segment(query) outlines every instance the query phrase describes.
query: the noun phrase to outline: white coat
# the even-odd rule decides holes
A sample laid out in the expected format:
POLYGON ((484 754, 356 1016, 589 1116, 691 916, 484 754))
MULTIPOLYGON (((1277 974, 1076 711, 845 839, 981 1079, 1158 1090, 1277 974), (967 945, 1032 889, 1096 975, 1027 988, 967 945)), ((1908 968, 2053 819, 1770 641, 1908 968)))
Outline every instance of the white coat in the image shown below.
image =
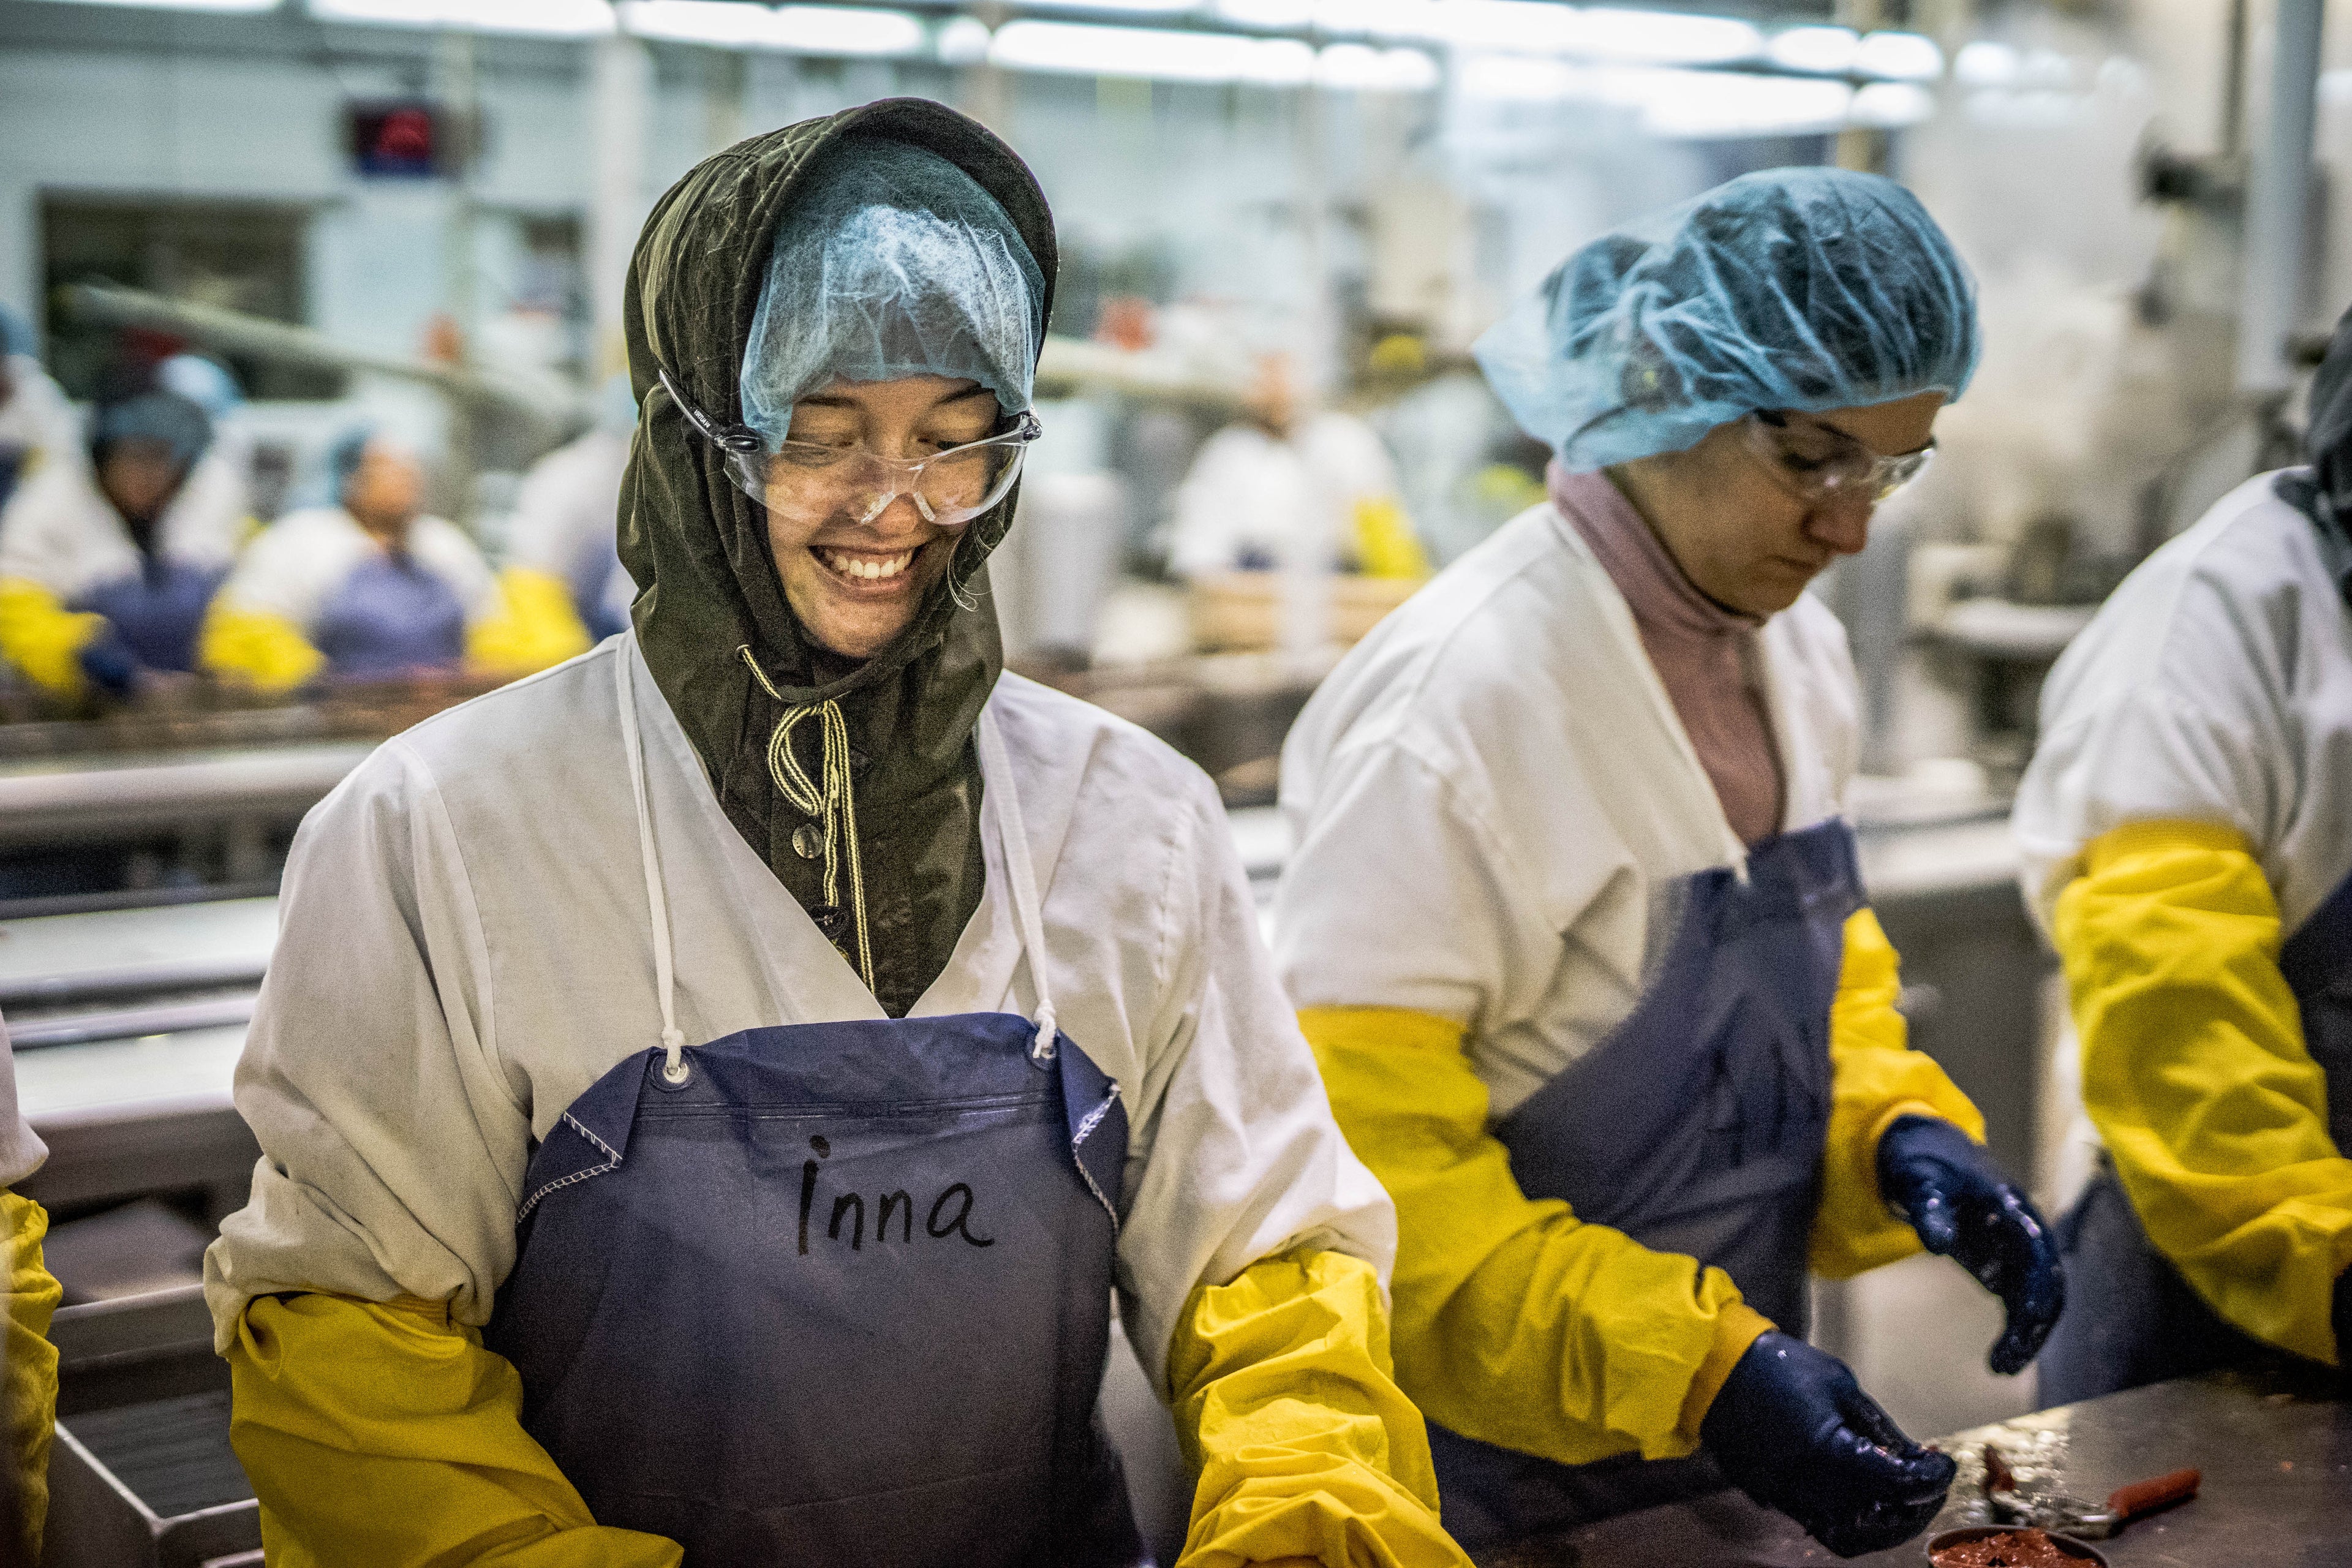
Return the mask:
MULTIPOLYGON (((0 1189, 10 1188, 37 1170, 47 1158, 47 1146, 20 1114, 12 1055, 0 1073, 0 1189)), ((5 1021, 0 1021, 0 1054, 9 1050, 5 1021)))
MULTIPOLYGON (((78 457, 44 462, 0 510, 0 577, 28 580, 48 589, 68 606, 92 589, 140 575, 143 561, 125 522, 98 489, 86 460, 78 457)), ((226 568, 235 560, 250 527, 247 490, 236 469, 216 452, 200 458, 158 521, 156 539, 164 560, 209 571, 226 568)))
MULTIPOLYGON (((1274 949, 1285 981, 1298 1006, 1392 1007, 1437 1016, 1467 1025, 1466 1049, 1498 1121, 1607 1037, 1643 998, 1648 969, 1674 939, 1676 894, 1692 875, 1745 862, 1745 852, 1647 655, 1626 601, 1570 523, 1548 501, 1515 518, 1386 618, 1348 655, 1303 712, 1284 750, 1280 799, 1297 841, 1274 907, 1274 949)), ((1786 783, 1784 830, 1839 816, 1857 756, 1856 686, 1841 625, 1808 595, 1759 628, 1753 644, 1786 783)))
POLYGON ((7 355, 6 365, 13 392, 0 405, 0 451, 14 450, 31 455, 25 472, 18 477, 20 486, 37 468, 88 462, 81 447, 81 420, 37 357, 22 354, 7 355))
MULTIPOLYGON (((340 506, 299 510, 278 520, 255 538, 219 594, 218 604, 224 608, 272 615, 289 622, 308 637, 313 635, 318 618, 358 567, 381 554, 383 547, 340 506)), ((412 522, 405 545, 413 560, 451 589, 469 627, 497 613, 503 605, 495 575, 474 542, 453 523, 435 516, 420 516, 412 522)))
MULTIPOLYGON (((675 940, 677 1021, 689 1045, 757 1026, 881 1017, 874 997, 721 811, 687 738, 625 632, 576 659, 451 710, 387 742, 312 812, 298 836, 283 884, 282 932, 236 1076, 236 1102, 264 1146, 249 1206, 229 1219, 207 1257, 206 1292, 224 1346, 251 1297, 287 1290, 448 1300, 457 1321, 482 1324, 516 1257, 515 1217, 530 1152, 572 1101, 617 1062, 659 1043, 661 1021, 638 826, 615 696, 616 660, 632 660, 650 816, 675 940)), ((1121 1086, 1132 1121, 1117 1258, 1125 1321, 1142 1364, 1156 1380, 1188 1297, 1294 1245, 1342 1251, 1387 1270, 1395 1246, 1393 1208, 1337 1131, 1313 1061, 1257 934, 1252 899, 1213 788, 1200 772, 1144 731, 1091 706, 1007 674, 988 700, 1014 776, 986 776, 985 801, 1014 788, 1038 881, 1049 978, 1061 1030, 1121 1086)), ((920 1016, 1036 1007, 1007 883, 1000 810, 982 811, 987 889, 947 968, 913 1008, 920 1016)))
POLYGON ((2352 613, 2346 601, 2352 551, 2273 492, 2274 473, 2242 484, 2130 575, 2053 667, 2042 696, 2042 741, 2020 788, 2012 816, 2027 902, 2046 926, 2065 887, 2079 875, 2084 847, 2128 822, 2182 820, 2227 826, 2245 837, 2277 900, 2284 934, 2297 931, 2352 871, 2352 613))
POLYGON ((1359 505, 1397 498, 1398 483, 1393 463, 1372 427, 1352 416, 1328 411, 1306 419, 1286 441, 1246 423, 1230 426, 1204 442, 1174 500, 1170 566, 1180 576, 1191 577, 1235 569, 1250 554, 1276 565, 1343 563, 1355 554, 1354 526, 1359 505))

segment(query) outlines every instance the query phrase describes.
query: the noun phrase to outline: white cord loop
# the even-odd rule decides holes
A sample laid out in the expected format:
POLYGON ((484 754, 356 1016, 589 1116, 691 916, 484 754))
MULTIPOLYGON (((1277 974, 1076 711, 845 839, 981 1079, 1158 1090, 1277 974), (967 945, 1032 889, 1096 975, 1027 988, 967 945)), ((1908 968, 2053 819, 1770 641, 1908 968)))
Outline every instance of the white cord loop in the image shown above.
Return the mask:
POLYGON ((658 1002, 662 1022, 660 1038, 667 1056, 662 1076, 672 1085, 682 1085, 691 1074, 682 1056, 686 1039, 676 1020, 674 954, 667 898, 653 833, 640 732, 634 695, 635 647, 625 647, 615 659, 617 693, 627 762, 638 826, 642 863, 651 921, 658 1002))
POLYGON ((1000 811, 1000 842, 1024 953, 1038 1002, 1033 1018, 1036 1027, 1030 1053, 1032 1060, 1041 1065, 1053 1062, 1058 1051, 1056 1015, 1047 974, 1049 968, 1032 849, 1019 805, 1011 760, 992 710, 983 708, 978 731, 984 766, 985 798, 1000 811))
MULTIPOLYGON (((794 809, 820 823, 823 831, 824 897, 828 906, 841 906, 841 863, 846 859, 856 968, 869 992, 876 988, 852 783, 848 728, 837 700, 815 704, 788 707, 772 731, 766 754, 772 779, 779 792, 794 809), (791 738, 803 721, 817 718, 822 734, 820 773, 813 780, 793 752, 791 738)), ((748 645, 739 647, 739 656, 772 700, 784 700, 758 665, 748 645)))

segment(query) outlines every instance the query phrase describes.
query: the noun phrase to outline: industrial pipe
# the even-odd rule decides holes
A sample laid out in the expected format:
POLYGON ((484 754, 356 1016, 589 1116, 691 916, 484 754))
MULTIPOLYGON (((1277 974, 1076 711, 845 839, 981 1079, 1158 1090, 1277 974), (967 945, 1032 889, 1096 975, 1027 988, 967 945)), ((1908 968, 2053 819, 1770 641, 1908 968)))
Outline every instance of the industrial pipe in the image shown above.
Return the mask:
POLYGON ((2284 394, 2293 384, 2288 342, 2301 317, 2305 296, 2305 261, 2324 0, 2278 0, 2273 32, 2268 124, 2252 172, 2245 226, 2238 350, 2238 381, 2242 391, 2260 395, 2284 394))
POLYGON ((473 408, 495 410, 534 427, 551 440, 588 416, 587 405, 578 390, 557 379, 488 369, 445 364, 354 348, 313 329, 105 283, 68 284, 61 291, 66 309, 79 319, 102 324, 145 328, 173 333, 225 352, 280 363, 377 374, 426 384, 473 408))

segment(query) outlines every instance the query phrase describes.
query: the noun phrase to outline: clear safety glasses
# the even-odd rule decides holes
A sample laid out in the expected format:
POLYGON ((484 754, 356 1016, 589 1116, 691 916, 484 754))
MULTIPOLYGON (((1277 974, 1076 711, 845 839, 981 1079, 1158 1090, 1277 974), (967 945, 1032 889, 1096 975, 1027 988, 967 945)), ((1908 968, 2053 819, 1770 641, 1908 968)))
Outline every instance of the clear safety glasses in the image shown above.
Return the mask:
POLYGON ((1917 477, 1934 455, 1935 442, 1907 453, 1885 457, 1843 433, 1813 422, 1794 423, 1784 412, 1756 412, 1742 421, 1748 448, 1785 489, 1811 502, 1859 499, 1873 504, 1884 501, 1917 477))
POLYGON ((787 519, 817 522, 836 519, 860 525, 872 521, 901 495, 911 499, 926 521, 943 528, 963 527, 1001 502, 1017 479, 1027 447, 1042 435, 1042 426, 1031 412, 1018 414, 1010 431, 913 459, 886 457, 859 447, 840 447, 787 439, 772 449, 757 432, 743 425, 720 426, 693 405, 665 370, 656 373, 666 391, 698 434, 721 452, 732 482, 771 511, 787 519))

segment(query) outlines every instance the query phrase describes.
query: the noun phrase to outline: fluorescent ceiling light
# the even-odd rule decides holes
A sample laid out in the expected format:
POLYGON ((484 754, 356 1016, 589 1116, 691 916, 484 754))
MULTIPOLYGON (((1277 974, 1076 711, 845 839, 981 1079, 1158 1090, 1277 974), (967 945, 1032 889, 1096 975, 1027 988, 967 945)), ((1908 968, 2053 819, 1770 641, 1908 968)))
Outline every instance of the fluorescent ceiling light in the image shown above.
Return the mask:
POLYGON ((1320 30, 1334 34, 1435 39, 1444 37, 1438 0, 1315 0, 1312 9, 1313 25, 1320 30))
POLYGON ((1643 129, 1654 136, 1671 139, 1713 139, 1815 133, 1838 130, 1845 124, 1854 95, 1852 87, 1842 81, 1734 72, 1662 70, 1622 74, 1648 79, 1632 87, 1626 95, 1641 111, 1643 129))
POLYGON ((905 12, 843 6, 787 5, 777 8, 778 37, 783 47, 802 53, 865 57, 903 56, 921 52, 927 41, 924 26, 917 17, 905 12))
POLYGON ((1954 74, 1960 82, 1969 87, 1997 87, 2010 85, 2019 75, 2021 62, 2017 51, 2006 44, 1987 40, 1979 40, 1963 46, 1954 62, 1954 74))
POLYGON ((1784 29, 1772 35, 1767 46, 1767 58, 1789 70, 1842 75, 1853 68, 1860 40, 1858 34, 1846 27, 1810 26, 1784 29))
POLYGON ((1316 53, 1308 44, 1294 39, 1262 39, 1227 34, 1015 20, 997 28, 991 44, 991 61, 1012 69, 1197 82, 1245 82, 1273 86, 1303 86, 1312 76, 1316 53))
POLYGON ((775 12, 767 5, 741 3, 738 0, 623 0, 618 8, 623 26, 633 35, 652 38, 726 47, 777 47, 775 12))
POLYGON ((1715 71, 1612 65, 1583 66, 1538 58, 1489 55, 1465 61, 1462 78, 1465 93, 1489 99, 1610 106, 1633 112, 1644 133, 1665 139, 1722 139, 1814 133, 1838 130, 1846 124, 1856 94, 1848 83, 1836 80, 1732 71, 1715 71))
POLYGON ((1578 53, 1609 59, 1684 65, 1724 64, 1752 58, 1763 51, 1764 40, 1759 30, 1748 23, 1732 18, 1656 11, 1598 8, 1581 11, 1578 53))
POLYGON ((281 0, 68 0, 68 3, 110 5, 122 7, 190 11, 220 14, 255 14, 277 9, 281 0))
POLYGON ((1512 50, 1517 52, 1568 52, 1580 50, 1586 30, 1583 15, 1570 6, 1535 0, 1445 0, 1430 7, 1434 26, 1424 37, 1454 45, 1512 50))
POLYGON ((615 30, 614 13, 605 0, 309 0, 309 13, 318 19, 335 22, 575 37, 600 36, 615 30))
POLYGON ((992 34, 987 25, 971 16, 957 16, 950 19, 940 28, 936 46, 938 56, 943 63, 954 66, 976 65, 987 58, 992 34))
POLYGON ((1342 43, 1326 47, 1317 55, 1314 77, 1317 85, 1331 89, 1413 92, 1431 90, 1439 84, 1442 73, 1436 60, 1422 50, 1398 47, 1382 49, 1365 45, 1342 43))
POLYGON ((1573 7, 1543 0, 1316 0, 1313 24, 1324 32, 1345 36, 1357 35, 1516 52, 1563 51, 1572 49, 1580 35, 1579 12, 1573 7))
POLYGON ((1021 9, 1027 10, 1079 10, 1097 12, 1117 12, 1169 16, 1180 15, 1199 9, 1202 0, 1016 0, 1021 9))
POLYGON ((1271 30, 1301 30, 1313 24, 1316 13, 1315 0, 1215 0, 1213 10, 1219 20, 1234 26, 1271 30))
POLYGON ((1854 66, 1861 74, 1895 80, 1929 81, 1941 78, 1945 62, 1941 49, 1932 39, 1916 33, 1885 31, 1870 33, 1861 39, 1854 66))
POLYGON ((1462 63, 1459 79, 1463 92, 1470 98, 1503 101, 1557 101, 1583 99, 1589 95, 1582 89, 1590 70, 1547 58, 1490 54, 1472 56, 1462 63))
POLYGON ((928 40, 921 22, 907 13, 859 7, 798 5, 776 7, 734 0, 622 0, 622 19, 628 31, 640 37, 727 48, 761 48, 822 55, 898 56, 922 52, 928 40))
POLYGON ((1855 94, 1849 116, 1853 123, 1874 129, 1891 130, 1919 124, 1932 116, 1937 104, 1933 94, 1917 84, 1906 82, 1877 82, 1864 86, 1855 94))

